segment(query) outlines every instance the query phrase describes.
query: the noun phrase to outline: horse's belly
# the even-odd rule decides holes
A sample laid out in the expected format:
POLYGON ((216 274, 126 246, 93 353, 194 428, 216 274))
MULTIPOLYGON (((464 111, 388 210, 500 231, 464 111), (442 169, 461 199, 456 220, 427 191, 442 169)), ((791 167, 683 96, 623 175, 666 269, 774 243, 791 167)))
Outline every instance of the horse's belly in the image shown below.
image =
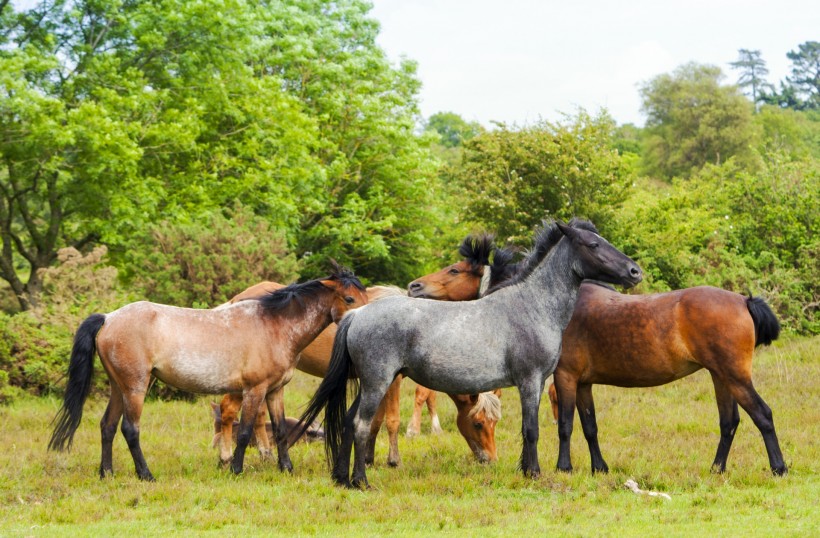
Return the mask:
POLYGON ((240 371, 235 364, 232 364, 230 355, 220 351, 199 351, 183 350, 167 357, 159 358, 155 361, 152 373, 160 380, 170 385, 189 392, 208 394, 215 394, 241 391, 242 385, 240 371))

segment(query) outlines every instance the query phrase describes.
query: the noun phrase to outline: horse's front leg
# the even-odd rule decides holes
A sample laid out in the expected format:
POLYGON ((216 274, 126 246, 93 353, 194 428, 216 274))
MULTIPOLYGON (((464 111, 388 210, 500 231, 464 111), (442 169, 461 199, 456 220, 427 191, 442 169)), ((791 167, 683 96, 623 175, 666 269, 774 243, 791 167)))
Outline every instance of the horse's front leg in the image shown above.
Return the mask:
POLYGON ((244 458, 246 450, 251 438, 259 408, 266 395, 267 389, 266 385, 259 385, 244 392, 242 402, 242 408, 237 439, 231 466, 233 473, 238 474, 242 473, 244 464, 244 458))
POLYGON ((428 392, 426 403, 431 422, 431 433, 435 435, 442 433, 442 430, 437 412, 437 392, 429 389, 425 388, 428 392))
POLYGON ((537 445, 539 435, 538 414, 541 396, 544 386, 544 380, 534 376, 518 386, 522 409, 522 452, 520 466, 524 476, 535 478, 540 477, 540 467, 538 462, 537 445))
POLYGON ((100 478, 104 478, 109 475, 113 475, 112 454, 112 446, 113 440, 116 434, 120 419, 123 414, 123 395, 116 383, 112 380, 110 383, 111 391, 109 402, 100 423, 101 433, 101 462, 99 470, 100 478))
POLYGON ((609 469, 601 454, 598 439, 598 432, 591 384, 582 384, 577 386, 577 397, 576 404, 585 438, 588 444, 591 458, 591 469, 593 474, 597 472, 608 473, 609 469))
POLYGON ((279 470, 293 472, 293 466, 289 457, 288 446, 288 430, 285 419, 283 393, 284 387, 280 387, 268 393, 266 398, 268 410, 271 419, 275 442, 277 447, 278 462, 279 470))
POLYGON ((728 456, 740 419, 737 402, 723 383, 716 375, 715 373, 710 371, 713 382, 719 415, 720 439, 716 454, 712 466, 712 471, 716 473, 724 473, 728 456))
POLYGON ((401 464, 401 460, 398 447, 398 441, 400 425, 400 393, 403 376, 399 375, 393 381, 389 387, 384 397, 383 402, 385 409, 386 425, 388 433, 389 447, 388 458, 387 462, 389 466, 396 467, 401 464))

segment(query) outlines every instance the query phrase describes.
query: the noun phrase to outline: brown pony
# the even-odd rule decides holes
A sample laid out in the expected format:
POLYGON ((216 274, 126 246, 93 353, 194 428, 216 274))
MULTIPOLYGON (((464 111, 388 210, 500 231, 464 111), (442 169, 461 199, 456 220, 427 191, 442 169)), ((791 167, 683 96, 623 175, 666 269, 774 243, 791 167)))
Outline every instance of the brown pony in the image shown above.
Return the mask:
MULTIPOLYGON (((315 377, 324 377, 329 362, 336 330, 335 324, 330 324, 320 334, 303 349, 295 368, 315 377)), ((231 462, 233 432, 232 428, 243 402, 242 394, 229 394, 224 395, 219 405, 221 420, 221 434, 217 437, 220 450, 220 461, 223 466, 231 462)), ((275 282, 265 281, 252 286, 235 296, 228 302, 215 308, 215 310, 221 310, 241 301, 257 300, 271 292, 282 288, 285 286, 275 282)), ((257 447, 263 460, 271 456, 270 442, 266 430, 266 415, 259 411, 254 424, 254 435, 257 447)), ((388 286, 375 286, 365 289, 369 303, 391 295, 405 295, 399 288, 388 286)), ((391 388, 383 404, 391 415, 395 415, 395 430, 398 431, 398 394, 400 379, 391 388)), ((393 426, 393 422, 389 420, 388 425, 393 426)))
MULTIPOLYGON (((667 384, 705 367, 711 374, 717 400, 721 436, 712 469, 717 472, 724 472, 729 451, 739 421, 738 404, 747 412, 763 436, 772 472, 780 476, 787 472, 774 427, 771 410, 755 390, 751 378, 751 365, 755 346, 768 344, 778 337, 780 328, 777 319, 761 297, 748 297, 712 287, 697 287, 665 293, 645 295, 625 295, 590 281, 581 285, 572 318, 562 337, 562 352, 554 375, 553 411, 559 424, 559 454, 557 469, 571 472, 570 447, 574 410, 578 408, 582 426, 590 450, 593 472, 608 472, 608 467, 600 453, 592 392, 593 383, 629 387, 647 387, 667 384)), ((446 294, 448 288, 458 286, 461 293, 478 292, 482 275, 467 271, 454 273, 449 281, 441 280, 441 271, 414 281, 411 285, 411 294, 433 298, 446 294)), ((492 276, 491 286, 510 277, 518 269, 513 264, 492 276)))
POLYGON ((153 480, 140 446, 139 425, 145 396, 153 376, 172 386, 194 393, 241 393, 244 400, 237 445, 232 462, 232 471, 237 474, 242 471, 245 451, 250 439, 255 418, 262 402, 267 402, 268 411, 275 427, 280 469, 291 471, 293 467, 288 454, 282 395, 283 386, 291 379, 299 352, 333 321, 339 320, 346 311, 368 303, 364 288, 351 272, 335 267, 333 274, 326 278, 288 286, 267 295, 259 301, 243 302, 224 309, 196 310, 143 302, 132 303, 108 314, 93 314, 81 324, 75 336, 68 372, 68 383, 62 407, 55 418, 56 424, 48 446, 55 451, 70 447, 81 420, 83 405, 89 393, 95 352, 99 355, 110 380, 111 396, 101 422, 102 454, 99 472, 101 477, 112 473, 112 443, 121 417, 122 429, 140 479, 153 480))

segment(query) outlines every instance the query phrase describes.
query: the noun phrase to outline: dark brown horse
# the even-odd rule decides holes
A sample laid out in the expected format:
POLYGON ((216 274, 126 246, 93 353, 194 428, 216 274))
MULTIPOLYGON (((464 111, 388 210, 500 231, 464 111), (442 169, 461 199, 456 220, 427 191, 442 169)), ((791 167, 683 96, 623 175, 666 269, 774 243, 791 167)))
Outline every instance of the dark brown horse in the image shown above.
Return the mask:
MULTIPOLYGON (((578 408, 583 430, 589 445, 593 472, 608 472, 608 467, 600 453, 592 392, 593 383, 629 387, 645 387, 661 385, 684 377, 702 368, 709 370, 713 381, 718 408, 721 437, 713 464, 713 471, 724 472, 730 447, 739 421, 738 404, 747 412, 763 436, 772 472, 779 475, 787 472, 773 424, 771 410, 755 390, 751 378, 752 357, 756 346, 768 344, 779 336, 779 322, 763 299, 750 297, 711 287, 699 287, 658 294, 642 295, 626 295, 592 282, 582 284, 572 318, 562 337, 562 353, 553 376, 557 395, 557 414, 560 445, 557 469, 571 471, 570 449, 574 409, 578 408)), ((482 275, 467 271, 454 272, 446 280, 442 274, 445 270, 418 279, 411 284, 411 294, 433 298, 446 295, 451 287, 458 287, 461 294, 478 293, 482 275)), ((502 282, 518 269, 511 265, 506 271, 497 273, 502 282)))
POLYGON ((292 467, 288 453, 282 391, 292 375, 299 352, 333 321, 337 321, 349 310, 368 303, 364 288, 352 273, 337 267, 329 277, 289 286, 269 294, 259 301, 242 302, 225 309, 197 310, 144 302, 132 303, 106 315, 94 314, 82 323, 75 337, 68 373, 69 377, 63 405, 55 419, 56 425, 49 443, 49 449, 60 450, 70 446, 81 419, 83 405, 89 393, 95 352, 99 355, 110 380, 111 396, 101 423, 102 440, 101 477, 112 473, 112 443, 122 416, 122 430, 141 480, 154 480, 139 445, 139 425, 145 396, 153 376, 172 386, 191 392, 212 394, 241 393, 244 401, 236 450, 232 462, 232 471, 242 472, 244 455, 260 405, 266 401, 272 423, 276 425, 276 437, 280 469, 291 471, 292 467))

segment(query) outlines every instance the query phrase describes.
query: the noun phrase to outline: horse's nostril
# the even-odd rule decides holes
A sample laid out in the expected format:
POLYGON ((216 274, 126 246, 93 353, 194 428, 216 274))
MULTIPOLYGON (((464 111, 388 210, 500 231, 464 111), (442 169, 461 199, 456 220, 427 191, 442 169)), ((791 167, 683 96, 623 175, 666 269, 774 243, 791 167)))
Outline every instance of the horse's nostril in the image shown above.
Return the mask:
POLYGON ((630 273, 634 276, 637 276, 641 274, 641 270, 637 267, 633 267, 630 269, 630 273))
POLYGON ((408 287, 411 290, 416 290, 422 287, 422 284, 418 282, 411 282, 408 287))

